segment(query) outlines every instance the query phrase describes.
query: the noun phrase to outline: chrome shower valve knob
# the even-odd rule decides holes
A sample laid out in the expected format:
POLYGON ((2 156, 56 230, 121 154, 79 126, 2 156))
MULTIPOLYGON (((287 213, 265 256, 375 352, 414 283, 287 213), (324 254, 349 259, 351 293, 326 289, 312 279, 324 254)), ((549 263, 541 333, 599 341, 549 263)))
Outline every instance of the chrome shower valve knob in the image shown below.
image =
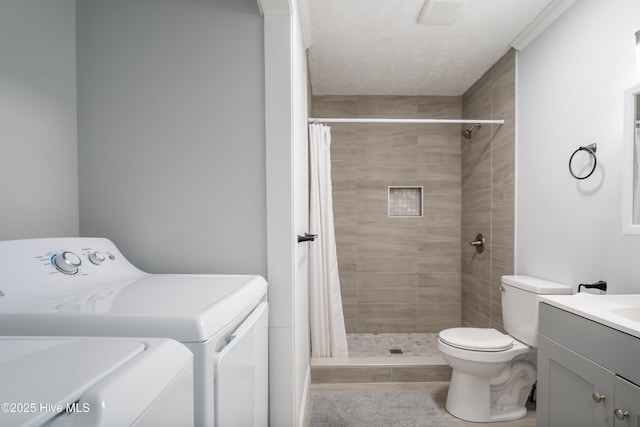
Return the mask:
POLYGON ((477 253, 482 253, 484 249, 485 243, 485 239, 481 233, 478 233, 475 238, 475 240, 469 242, 469 245, 476 248, 477 253))

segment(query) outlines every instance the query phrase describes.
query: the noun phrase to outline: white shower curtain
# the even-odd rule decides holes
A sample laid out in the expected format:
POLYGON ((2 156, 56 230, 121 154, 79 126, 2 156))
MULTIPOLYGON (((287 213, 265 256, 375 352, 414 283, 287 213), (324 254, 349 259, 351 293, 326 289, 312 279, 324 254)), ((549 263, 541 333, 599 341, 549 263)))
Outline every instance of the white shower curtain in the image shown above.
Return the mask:
POLYGON ((319 124, 310 124, 310 232, 319 236, 309 247, 309 280, 310 318, 312 357, 347 357, 348 353, 339 279, 335 237, 332 195, 330 150, 331 138, 330 127, 319 124))

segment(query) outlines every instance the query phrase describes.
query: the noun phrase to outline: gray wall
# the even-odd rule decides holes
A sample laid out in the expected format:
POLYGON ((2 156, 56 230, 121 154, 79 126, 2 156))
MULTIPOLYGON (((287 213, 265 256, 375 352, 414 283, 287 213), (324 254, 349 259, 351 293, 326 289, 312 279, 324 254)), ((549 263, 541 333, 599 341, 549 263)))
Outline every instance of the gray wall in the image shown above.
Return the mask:
POLYGON ((622 235, 622 169, 629 156, 623 149, 623 109, 624 91, 640 82, 640 74, 636 72, 634 49, 635 42, 634 33, 640 29, 640 2, 633 0, 606 2, 595 0, 582 0, 577 2, 518 56, 518 81, 517 220, 516 269, 518 274, 527 274, 572 285, 607 280, 609 294, 634 293, 640 292, 640 262, 640 236, 622 235), (579 181, 570 176, 567 163, 574 149, 597 142, 597 167, 593 175, 587 179, 579 181), (588 54, 578 46, 588 46, 588 54))
POLYGON ((79 160, 80 234, 110 237, 132 262, 148 272, 266 273, 266 230, 264 66, 263 21, 255 0, 81 0, 77 7, 78 119, 79 160))
POLYGON ((0 6, 0 240, 78 235, 77 145, 76 128, 75 0, 3 0, 0 6))

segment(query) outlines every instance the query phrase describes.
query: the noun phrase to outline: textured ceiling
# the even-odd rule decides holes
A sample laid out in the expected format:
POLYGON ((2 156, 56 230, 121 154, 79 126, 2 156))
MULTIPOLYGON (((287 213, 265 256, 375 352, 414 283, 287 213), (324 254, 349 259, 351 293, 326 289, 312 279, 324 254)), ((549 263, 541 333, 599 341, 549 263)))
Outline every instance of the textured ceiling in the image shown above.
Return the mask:
POLYGON ((513 40, 552 0, 459 0, 462 4, 454 25, 444 26, 421 25, 416 21, 425 0, 308 0, 312 43, 309 49, 309 66, 313 95, 461 95, 508 50, 513 40))

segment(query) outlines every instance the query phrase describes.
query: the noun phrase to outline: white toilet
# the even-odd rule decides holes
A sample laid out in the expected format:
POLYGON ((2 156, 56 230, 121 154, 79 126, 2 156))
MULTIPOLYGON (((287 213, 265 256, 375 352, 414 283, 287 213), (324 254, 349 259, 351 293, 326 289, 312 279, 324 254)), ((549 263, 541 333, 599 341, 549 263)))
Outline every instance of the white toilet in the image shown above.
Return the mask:
POLYGON ((527 276, 503 276, 501 285, 503 322, 505 330, 511 335, 504 334, 493 328, 453 328, 440 331, 437 345, 442 357, 453 369, 445 408, 457 418, 474 422, 493 422, 514 420, 525 417, 527 412, 525 405, 532 386, 536 380, 536 367, 531 361, 537 342, 538 318, 538 295, 563 294, 571 294, 573 289, 569 286, 527 276))

